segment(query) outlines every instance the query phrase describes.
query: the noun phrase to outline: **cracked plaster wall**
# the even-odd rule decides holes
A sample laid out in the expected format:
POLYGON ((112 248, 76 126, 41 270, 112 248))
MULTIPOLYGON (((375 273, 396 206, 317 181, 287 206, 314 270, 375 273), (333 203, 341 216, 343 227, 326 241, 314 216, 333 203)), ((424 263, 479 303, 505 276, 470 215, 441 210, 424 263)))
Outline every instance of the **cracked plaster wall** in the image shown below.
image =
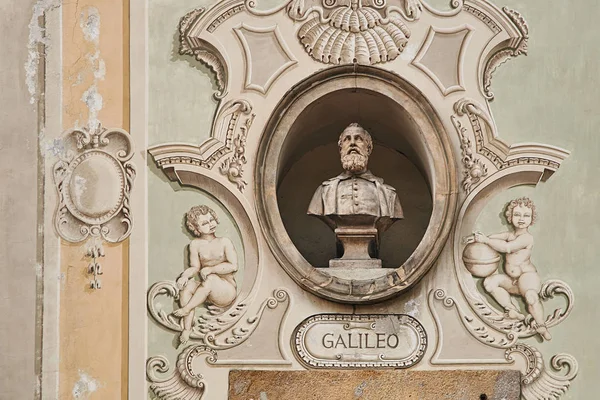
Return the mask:
MULTIPOLYGON (((36 250, 37 232, 37 194, 38 156, 37 151, 38 129, 37 120, 38 116, 36 104, 30 104, 30 95, 27 84, 27 75, 25 67, 29 57, 30 48, 28 44, 30 34, 28 26, 32 17, 34 0, 22 0, 18 2, 0 2, 0 85, 2 89, 0 97, 0 214, 0 316, 2 320, 0 327, 0 399, 32 399, 37 389, 36 366, 36 275, 42 271, 37 262, 36 250)), ((32 75, 30 82, 37 82, 37 75, 32 75)))

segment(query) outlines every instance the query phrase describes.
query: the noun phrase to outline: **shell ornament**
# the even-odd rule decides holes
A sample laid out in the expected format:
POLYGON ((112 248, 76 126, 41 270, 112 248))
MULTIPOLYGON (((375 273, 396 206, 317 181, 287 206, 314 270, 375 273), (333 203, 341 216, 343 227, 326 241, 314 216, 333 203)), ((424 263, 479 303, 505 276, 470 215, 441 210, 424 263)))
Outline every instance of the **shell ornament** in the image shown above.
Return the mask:
POLYGON ((399 17, 386 15, 385 19, 376 9, 363 5, 361 0, 351 0, 348 6, 341 6, 333 10, 328 18, 324 19, 321 15, 314 15, 306 21, 297 34, 309 55, 318 61, 331 64, 341 64, 356 63, 369 65, 394 60, 402 51, 406 45, 411 32, 399 17))

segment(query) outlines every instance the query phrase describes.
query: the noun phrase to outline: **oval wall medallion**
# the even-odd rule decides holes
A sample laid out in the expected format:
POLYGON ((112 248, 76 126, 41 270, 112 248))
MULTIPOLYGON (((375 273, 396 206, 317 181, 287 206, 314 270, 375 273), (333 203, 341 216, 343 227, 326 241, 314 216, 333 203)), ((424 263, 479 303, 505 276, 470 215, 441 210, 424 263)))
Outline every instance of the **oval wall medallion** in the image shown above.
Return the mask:
POLYGON ((80 242, 90 237, 100 237, 108 242, 115 243, 125 240, 131 232, 133 222, 130 207, 130 196, 136 173, 134 165, 129 161, 133 156, 133 144, 128 133, 120 129, 108 129, 100 125, 70 130, 64 136, 62 142, 64 151, 54 165, 53 171, 59 202, 54 221, 57 232, 64 240, 74 243, 80 242))
POLYGON ((427 337, 426 332, 420 322, 411 316, 400 314, 367 314, 363 315, 337 314, 319 314, 310 317, 304 321, 295 329, 293 337, 294 342, 292 347, 299 361, 310 368, 408 368, 418 363, 424 356, 427 346, 427 337))
POLYGON ((109 154, 98 150, 90 150, 80 155, 70 163, 66 173, 65 182, 69 189, 64 191, 66 205, 71 213, 83 222, 90 224, 101 224, 108 221, 117 214, 123 204, 124 194, 121 189, 126 179, 124 170, 118 161, 109 154))

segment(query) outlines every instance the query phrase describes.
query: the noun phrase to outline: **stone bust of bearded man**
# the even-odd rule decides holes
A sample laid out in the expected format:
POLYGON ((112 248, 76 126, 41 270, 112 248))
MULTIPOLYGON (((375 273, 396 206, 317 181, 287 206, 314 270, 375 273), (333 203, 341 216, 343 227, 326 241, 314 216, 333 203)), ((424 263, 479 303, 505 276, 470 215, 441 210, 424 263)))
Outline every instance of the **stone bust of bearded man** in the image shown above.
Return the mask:
MULTIPOLYGON (((384 224, 388 226, 396 220, 403 218, 402 208, 398 197, 394 188, 383 183, 383 179, 375 176, 367 168, 368 160, 373 148, 372 138, 368 132, 356 123, 351 123, 341 134, 338 141, 338 146, 344 171, 339 175, 323 182, 317 189, 313 196, 306 214, 325 217, 359 215, 378 217, 388 222, 384 224)), ((334 226, 331 222, 324 218, 328 224, 334 226)))

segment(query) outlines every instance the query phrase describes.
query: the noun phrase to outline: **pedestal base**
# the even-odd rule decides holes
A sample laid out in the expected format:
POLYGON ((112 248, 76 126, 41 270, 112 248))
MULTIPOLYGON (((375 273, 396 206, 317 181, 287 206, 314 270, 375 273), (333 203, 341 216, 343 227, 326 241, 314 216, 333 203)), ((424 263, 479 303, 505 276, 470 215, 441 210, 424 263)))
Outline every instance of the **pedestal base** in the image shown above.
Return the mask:
POLYGON ((379 259, 353 259, 340 258, 329 260, 329 268, 339 268, 354 269, 358 268, 365 269, 382 268, 382 261, 379 259))
POLYGON ((331 268, 325 267, 316 269, 328 275, 344 279, 361 280, 373 280, 385 276, 389 273, 393 272, 393 269, 385 268, 370 268, 366 269, 358 268, 331 268))

